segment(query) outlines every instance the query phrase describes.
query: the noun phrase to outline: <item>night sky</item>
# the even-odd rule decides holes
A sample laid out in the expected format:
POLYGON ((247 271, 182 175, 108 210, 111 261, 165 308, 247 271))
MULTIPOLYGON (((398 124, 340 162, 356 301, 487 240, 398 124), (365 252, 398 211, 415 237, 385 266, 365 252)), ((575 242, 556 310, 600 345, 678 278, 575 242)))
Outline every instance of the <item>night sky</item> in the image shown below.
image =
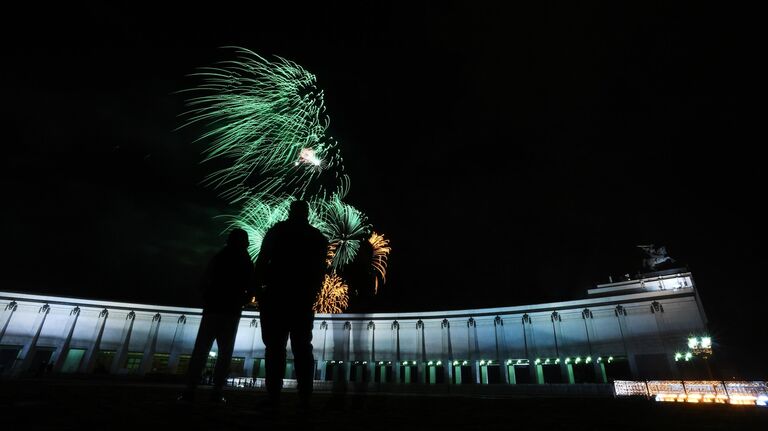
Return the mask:
POLYGON ((763 81, 756 63, 763 54, 755 14, 720 3, 717 8, 701 4, 571 5, 562 8, 491 6, 445 2, 398 7, 391 3, 314 4, 254 8, 219 3, 164 10, 136 5, 51 9, 40 6, 2 14, 1 91, 3 209, 0 221, 5 247, 0 289, 163 304, 198 305, 197 281, 208 259, 224 244, 224 222, 214 217, 238 212, 200 182, 214 166, 200 163, 204 143, 192 143, 202 128, 175 129, 182 124, 183 97, 174 93, 196 83, 186 75, 229 56, 220 46, 234 45, 293 60, 317 75, 331 118, 330 132, 340 143, 352 185, 347 201, 365 212, 373 226, 393 241, 387 283, 368 311, 415 311, 515 305, 581 298, 589 287, 641 269, 637 244, 666 244, 672 257, 692 270, 719 349, 743 372, 765 377, 766 344, 763 297, 765 258, 765 185, 763 81))

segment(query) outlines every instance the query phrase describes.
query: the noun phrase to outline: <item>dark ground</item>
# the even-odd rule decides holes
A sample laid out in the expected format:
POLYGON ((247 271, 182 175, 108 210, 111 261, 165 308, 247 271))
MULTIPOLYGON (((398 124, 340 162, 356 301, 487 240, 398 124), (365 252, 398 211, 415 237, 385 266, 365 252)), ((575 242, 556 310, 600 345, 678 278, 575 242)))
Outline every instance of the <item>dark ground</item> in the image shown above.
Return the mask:
POLYGON ((218 407, 205 402, 205 388, 199 394, 202 400, 190 405, 179 405, 174 400, 180 389, 179 385, 91 381, 38 380, 0 380, 0 416, 3 429, 15 429, 14 424, 28 430, 110 429, 219 430, 248 429, 274 429, 391 430, 400 429, 481 430, 510 429, 524 426, 539 429, 579 430, 583 429, 640 430, 725 430, 768 429, 768 409, 742 406, 661 404, 644 400, 623 400, 600 398, 498 398, 451 396, 400 395, 352 395, 338 397, 325 393, 316 393, 311 411, 307 414, 300 413, 294 406, 296 399, 293 393, 286 394, 284 407, 277 416, 254 409, 255 405, 266 397, 262 391, 231 390, 226 392, 227 406, 218 407))

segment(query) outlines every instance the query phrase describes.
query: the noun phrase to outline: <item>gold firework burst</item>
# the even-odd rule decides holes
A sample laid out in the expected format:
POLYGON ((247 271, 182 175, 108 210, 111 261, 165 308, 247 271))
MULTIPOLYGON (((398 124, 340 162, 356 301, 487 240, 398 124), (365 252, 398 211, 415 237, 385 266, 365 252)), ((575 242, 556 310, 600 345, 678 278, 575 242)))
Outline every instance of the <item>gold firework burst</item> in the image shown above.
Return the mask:
POLYGON ((348 307, 349 301, 348 285, 335 272, 331 274, 326 274, 321 292, 319 294, 313 307, 313 311, 320 313, 338 314, 343 312, 348 307))
POLYGON ((372 259, 372 265, 376 274, 374 277, 375 285, 375 293, 378 293, 379 281, 380 279, 382 286, 386 281, 387 258, 392 248, 389 245, 389 240, 385 239, 383 235, 372 232, 372 234, 368 241, 371 245, 373 250, 372 259))

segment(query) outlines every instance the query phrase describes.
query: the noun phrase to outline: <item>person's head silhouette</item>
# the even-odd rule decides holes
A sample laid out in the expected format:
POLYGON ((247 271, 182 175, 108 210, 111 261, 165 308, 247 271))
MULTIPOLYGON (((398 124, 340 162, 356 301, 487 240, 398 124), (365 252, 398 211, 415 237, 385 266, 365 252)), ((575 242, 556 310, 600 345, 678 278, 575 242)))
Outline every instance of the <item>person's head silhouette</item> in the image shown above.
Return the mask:
POLYGON ((309 214, 309 206, 307 202, 302 200, 298 200, 291 202, 288 219, 292 221, 301 222, 308 222, 309 214))
POLYGON ((230 233, 228 237, 227 244, 228 246, 239 249, 246 249, 249 245, 249 241, 248 236, 245 230, 238 228, 234 228, 230 233))

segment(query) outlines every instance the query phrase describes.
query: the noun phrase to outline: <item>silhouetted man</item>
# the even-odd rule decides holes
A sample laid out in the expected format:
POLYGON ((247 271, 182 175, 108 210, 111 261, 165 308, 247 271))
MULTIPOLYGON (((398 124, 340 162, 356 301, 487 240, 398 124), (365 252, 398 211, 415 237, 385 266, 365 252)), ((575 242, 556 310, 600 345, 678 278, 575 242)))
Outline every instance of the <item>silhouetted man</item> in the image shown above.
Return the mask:
POLYGON ((224 402, 221 392, 228 374, 238 325, 242 309, 248 299, 248 291, 251 287, 253 271, 253 264, 247 250, 249 243, 247 233, 241 229, 233 229, 230 233, 225 247, 212 258, 204 275, 202 284, 204 304, 202 318, 190 363, 187 376, 187 388, 179 400, 191 401, 194 397, 194 390, 199 382, 213 343, 215 338, 218 346, 218 353, 213 375, 213 389, 211 400, 217 402, 224 402))
POLYGON ((317 295, 321 289, 326 268, 327 241, 320 231, 308 224, 309 208, 305 201, 293 201, 290 207, 288 219, 273 226, 265 235, 256 264, 256 276, 263 289, 259 294, 259 299, 262 336, 266 350, 266 386, 272 406, 278 404, 286 367, 286 343, 290 336, 298 386, 299 399, 303 406, 307 406, 312 392, 314 369, 314 359, 312 351, 312 330, 314 318, 313 305, 317 295))

